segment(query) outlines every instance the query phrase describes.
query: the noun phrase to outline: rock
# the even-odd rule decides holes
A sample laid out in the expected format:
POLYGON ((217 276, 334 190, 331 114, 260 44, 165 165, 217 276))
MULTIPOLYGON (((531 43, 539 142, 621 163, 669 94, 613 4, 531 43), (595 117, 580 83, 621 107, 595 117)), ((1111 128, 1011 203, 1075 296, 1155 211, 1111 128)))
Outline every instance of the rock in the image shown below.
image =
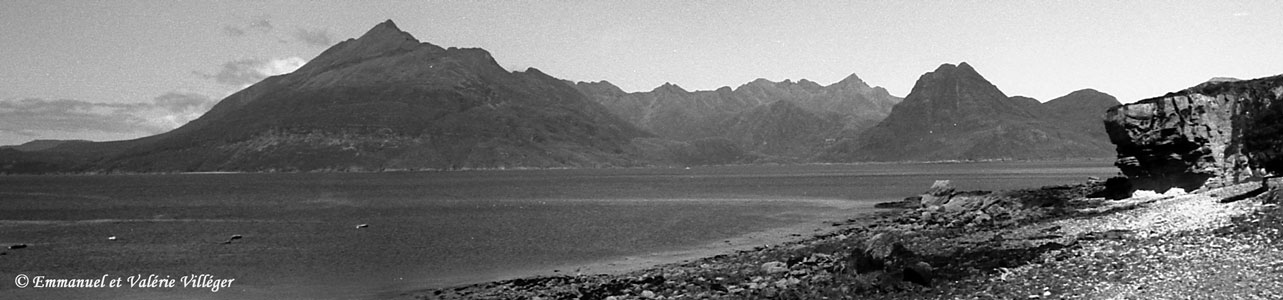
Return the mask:
POLYGON ((954 212, 968 210, 971 208, 979 208, 984 201, 983 200, 990 197, 958 196, 954 196, 941 206, 946 211, 950 211, 954 212))
POLYGON ((656 294, 653 292, 649 290, 645 290, 641 292, 640 297, 644 299, 651 299, 655 298, 656 294))
POLYGON ((952 196, 955 190, 950 184, 950 180, 937 180, 926 193, 920 196, 919 202, 921 207, 939 206, 947 203, 952 196))
POLYGON ((1120 177, 1112 177, 1104 181, 1104 189, 1102 190, 1088 195, 1088 197, 1097 197, 1115 200, 1124 199, 1130 197, 1134 189, 1132 184, 1128 178, 1119 176, 1120 177))
POLYGON ((922 197, 920 196, 911 196, 903 199, 902 201, 906 207, 919 207, 922 201, 922 197))
POLYGON ((1263 175, 1283 173, 1283 126, 1279 126, 1283 119, 1283 75, 1251 80, 1207 83, 1160 97, 1147 99, 1109 109, 1106 114, 1105 126, 1118 154, 1115 164, 1138 188, 1162 190, 1172 187, 1179 187, 1187 190, 1241 183, 1263 175))
POLYGON ((922 202, 922 196, 910 196, 912 197, 907 197, 900 201, 884 202, 878 203, 873 206, 876 208, 915 208, 920 206, 922 202))
POLYGON ((852 250, 851 254, 848 258, 847 264, 849 268, 853 270, 858 274, 862 274, 884 269, 883 261, 874 259, 864 248, 858 248, 858 247, 852 250))
POLYGON ((1164 196, 1172 197, 1185 195, 1187 194, 1185 190, 1181 188, 1177 187, 1173 187, 1162 194, 1164 196))
POLYGON ((934 277, 934 268, 929 264, 925 262, 917 262, 904 269, 903 280, 925 286, 931 286, 931 281, 934 277))
POLYGON ((8 249, 21 249, 29 247, 25 244, 16 244, 8 246, 8 249))
POLYGON ((117 237, 115 236, 109 236, 107 239, 111 241, 113 241, 117 240, 117 237))
POLYGON ((897 252, 897 250, 903 249, 903 245, 899 241, 898 235, 892 232, 883 232, 874 235, 865 241, 864 248, 873 259, 881 260, 885 260, 889 258, 897 252))
POLYGON ((355 226, 357 227, 355 228, 366 228, 370 226, 367 224, 359 224, 355 226))
POLYGON ((1283 192, 1277 187, 1266 187, 1267 191, 1258 196, 1257 196, 1263 204, 1278 204, 1283 202, 1283 192))
POLYGON ((1150 190, 1137 190, 1132 193, 1131 198, 1154 198, 1164 196, 1162 195, 1150 190))
POLYGON ((785 263, 777 261, 771 261, 773 262, 768 262, 761 265, 761 270, 766 273, 770 274, 786 272, 790 270, 785 263))
POLYGON ((991 220, 993 218, 987 214, 983 212, 978 212, 980 213, 976 213, 975 217, 971 221, 973 224, 980 225, 991 220))

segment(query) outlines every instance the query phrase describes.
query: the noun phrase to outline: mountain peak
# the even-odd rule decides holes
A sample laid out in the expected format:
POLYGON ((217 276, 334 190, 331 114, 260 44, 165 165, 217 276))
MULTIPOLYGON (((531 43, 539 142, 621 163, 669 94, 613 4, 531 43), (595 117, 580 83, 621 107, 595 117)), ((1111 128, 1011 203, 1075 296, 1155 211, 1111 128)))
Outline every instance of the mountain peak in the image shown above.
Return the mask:
POLYGON ((678 92, 682 93, 686 93, 687 91, 675 84, 669 82, 665 82, 664 84, 660 86, 655 88, 652 92, 661 91, 678 92))
POLYGON ((420 42, 410 34, 404 31, 400 30, 392 20, 389 19, 374 26, 359 38, 356 40, 373 40, 412 41, 416 44, 420 42))
POLYGON ((853 86, 866 89, 871 87, 867 83, 860 78, 854 72, 843 79, 832 85, 841 86, 853 86))
POLYGON ((1095 119, 1103 114, 1103 110, 1113 106, 1121 104, 1114 96, 1092 89, 1088 88, 1072 92, 1064 96, 1053 99, 1044 103, 1053 110, 1065 110, 1067 111, 1080 110, 1090 111, 1089 119, 1095 119))
POLYGON ((1080 90, 1074 91, 1065 96, 1076 96, 1074 95, 1083 96, 1089 96, 1087 95, 1095 96, 1102 95, 1109 96, 1104 93, 1094 89, 1089 88, 1081 89, 1080 90))
POLYGON ((946 63, 939 66, 935 71, 931 72, 939 76, 962 77, 982 77, 972 66, 965 62, 962 62, 957 65, 946 63))
POLYGON ((860 79, 856 73, 852 73, 843 79, 838 82, 855 82, 864 83, 864 82, 861 78, 860 79))
POLYGON ((444 51, 441 47, 427 43, 423 43, 407 32, 400 30, 392 20, 387 20, 374 26, 359 38, 346 40, 335 45, 326 50, 296 72, 307 73, 329 69, 330 67, 386 55, 390 53, 420 49, 424 49, 435 52, 444 51))

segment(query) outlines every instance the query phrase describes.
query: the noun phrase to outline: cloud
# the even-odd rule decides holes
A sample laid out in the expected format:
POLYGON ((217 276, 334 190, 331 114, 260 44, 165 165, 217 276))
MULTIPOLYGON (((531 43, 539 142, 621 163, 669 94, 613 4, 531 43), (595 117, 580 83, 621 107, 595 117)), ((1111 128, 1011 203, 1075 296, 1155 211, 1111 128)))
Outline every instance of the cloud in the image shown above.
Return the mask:
POLYGON ((210 74, 197 71, 193 73, 221 84, 241 88, 258 82, 267 77, 283 74, 290 73, 304 65, 307 61, 298 57, 289 57, 266 60, 262 59, 245 59, 232 61, 224 63, 216 73, 210 74))
POLYGON ((242 36, 250 32, 259 32, 264 33, 271 32, 274 28, 269 19, 269 16, 265 15, 260 15, 251 20, 248 25, 224 25, 223 30, 224 34, 235 37, 242 36))
POLYGON ((266 32, 271 31, 273 27, 269 20, 269 17, 266 15, 261 15, 256 17, 250 24, 248 28, 252 30, 258 30, 266 32))
POLYGON ((192 93, 173 92, 169 92, 153 99, 153 104, 158 107, 173 112, 183 112, 195 110, 206 111, 215 103, 212 99, 206 96, 192 93))
POLYGON ((154 98, 149 102, 123 103, 104 103, 67 99, 50 100, 35 98, 30 98, 13 101, 0 101, 0 133, 8 133, 33 137, 39 133, 54 132, 68 132, 135 133, 156 134, 171 130, 199 117, 215 104, 216 100, 200 94, 176 92, 170 92, 154 98))
POLYGON ((91 131, 115 133, 148 132, 158 133, 161 129, 149 125, 147 120, 132 114, 143 109, 148 104, 122 104, 98 103, 66 99, 50 100, 29 98, 20 100, 0 102, 0 132, 6 132, 29 136, 34 136, 36 131, 57 131, 68 132, 91 131))
POLYGON ((153 99, 152 108, 136 113, 142 118, 149 121, 151 125, 169 130, 183 125, 198 118, 213 107, 217 103, 216 99, 200 94, 176 92, 169 92, 153 99))
POLYGON ((294 32, 294 38, 309 45, 322 47, 329 46, 333 43, 333 39, 328 30, 322 28, 311 30, 300 28, 294 32))

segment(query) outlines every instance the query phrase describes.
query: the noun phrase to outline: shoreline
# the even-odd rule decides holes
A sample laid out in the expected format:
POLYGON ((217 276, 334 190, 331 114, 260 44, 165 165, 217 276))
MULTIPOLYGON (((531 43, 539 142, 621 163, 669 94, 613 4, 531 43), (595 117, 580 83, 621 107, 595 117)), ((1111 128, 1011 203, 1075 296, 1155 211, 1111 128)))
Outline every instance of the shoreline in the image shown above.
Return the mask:
POLYGON ((1283 288, 1270 285, 1281 281, 1283 271, 1276 261, 1283 261, 1283 251, 1276 251, 1283 226, 1283 212, 1265 196, 1229 203, 1221 202, 1255 188, 1251 183, 1187 194, 1109 200, 1085 196, 1104 190, 1099 182, 982 194, 957 193, 965 202, 962 211, 947 211, 940 207, 879 210, 899 213, 878 214, 787 242, 725 252, 692 260, 606 275, 557 274, 409 292, 398 295, 397 299, 735 299, 748 298, 829 299, 864 298, 873 299, 1040 298, 1087 299, 1165 295, 1242 296, 1283 295, 1283 288), (1194 286, 1178 276, 1193 267, 1234 265, 1257 276, 1244 282, 1242 272, 1219 271, 1209 278, 1196 276, 1194 286), (1259 265, 1244 266, 1238 257, 1221 256, 1223 249, 1259 249, 1244 254, 1259 265), (1207 291, 1206 285, 1247 282, 1247 289, 1207 291), (995 207, 1021 208, 983 218, 974 217, 995 207), (1260 233, 1242 233, 1244 228, 1274 228, 1260 233), (1166 286, 1168 290, 1144 289, 1147 284, 1166 286))
POLYGON ((468 277, 416 289, 379 291, 375 296, 379 299, 415 299, 404 297, 409 294, 417 292, 514 280, 525 278, 568 276, 616 276, 668 265, 684 263, 704 258, 732 253, 757 250, 774 246, 802 242, 820 235, 829 235, 851 227, 858 223, 875 220, 895 210, 874 207, 875 202, 847 200, 809 200, 797 199, 800 201, 826 203, 851 201, 857 204, 846 206, 827 204, 835 210, 823 217, 791 225, 746 233, 724 239, 720 239, 681 249, 661 251, 586 262, 562 264, 530 269, 515 270, 498 274, 468 277))

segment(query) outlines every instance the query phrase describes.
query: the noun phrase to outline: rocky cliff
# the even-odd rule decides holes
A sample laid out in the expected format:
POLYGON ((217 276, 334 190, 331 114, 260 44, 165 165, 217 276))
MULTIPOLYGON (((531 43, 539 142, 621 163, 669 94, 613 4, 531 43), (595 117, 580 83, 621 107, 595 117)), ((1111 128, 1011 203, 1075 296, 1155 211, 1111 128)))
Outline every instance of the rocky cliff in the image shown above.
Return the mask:
POLYGON ((1112 108, 1107 112, 1105 124, 1111 140, 1117 147, 1118 159, 1116 164, 1124 174, 1131 178, 1138 188, 1149 189, 1215 187, 1254 179, 1263 175, 1280 173, 1283 169, 1283 156, 1279 156, 1283 145, 1283 96, 1283 75, 1244 81, 1215 80, 1181 91, 1112 108))

